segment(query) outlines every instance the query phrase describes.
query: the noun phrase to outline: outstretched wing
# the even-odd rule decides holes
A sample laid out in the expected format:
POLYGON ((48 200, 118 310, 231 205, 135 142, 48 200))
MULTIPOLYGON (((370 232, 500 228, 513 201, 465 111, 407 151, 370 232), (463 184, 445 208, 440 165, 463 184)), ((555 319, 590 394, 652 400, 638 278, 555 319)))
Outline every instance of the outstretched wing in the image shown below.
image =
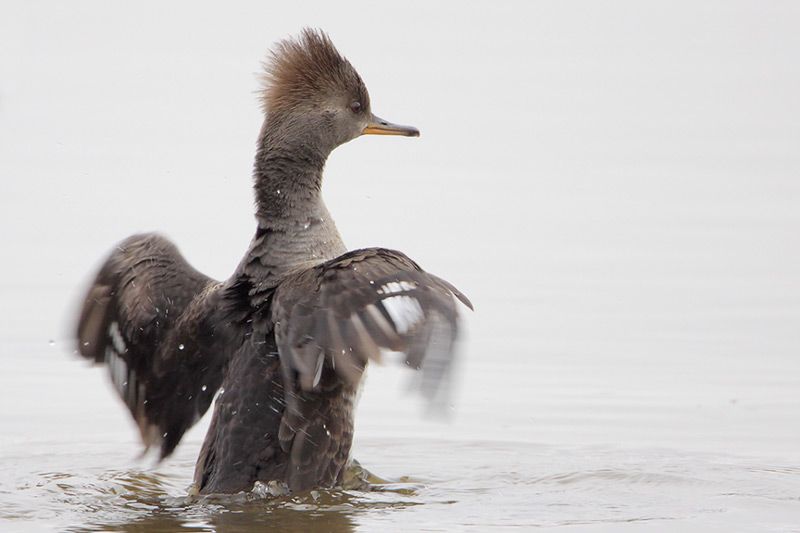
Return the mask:
POLYGON ((301 388, 307 392, 318 387, 326 364, 333 368, 338 376, 350 384, 357 384, 367 360, 380 358, 381 348, 404 353, 407 366, 417 369, 424 365, 429 378, 426 383, 433 388, 449 365, 457 332, 457 312, 454 296, 471 309, 470 301, 449 283, 422 270, 416 263, 400 252, 378 248, 370 248, 351 252, 290 277, 277 287, 273 302, 273 319, 278 347, 284 367, 296 373, 301 388))
MULTIPOLYGON (((272 314, 286 395, 286 406, 279 433, 280 446, 290 455, 288 477, 291 488, 311 486, 323 477, 328 464, 343 464, 346 457, 338 461, 330 461, 341 450, 334 444, 344 436, 332 436, 331 420, 346 419, 346 414, 336 417, 320 416, 316 398, 329 394, 350 403, 354 396, 334 392, 344 383, 354 390, 368 361, 380 359, 382 349, 405 353, 405 364, 415 369, 422 368, 422 392, 429 397, 433 397, 450 368, 458 329, 458 317, 455 298, 472 309, 470 301, 449 283, 422 270, 416 263, 400 252, 378 248, 354 251, 289 277, 278 286, 273 297, 272 314)), ((342 406, 341 413, 351 413, 352 407, 342 406)))
POLYGON ((79 353, 99 363, 106 363, 114 386, 138 425, 143 442, 147 447, 158 446, 162 458, 170 454, 186 430, 207 410, 222 379, 222 358, 213 348, 213 332, 205 324, 218 283, 195 270, 186 262, 172 243, 157 234, 134 235, 118 245, 104 264, 90 288, 84 302, 77 328, 79 353))

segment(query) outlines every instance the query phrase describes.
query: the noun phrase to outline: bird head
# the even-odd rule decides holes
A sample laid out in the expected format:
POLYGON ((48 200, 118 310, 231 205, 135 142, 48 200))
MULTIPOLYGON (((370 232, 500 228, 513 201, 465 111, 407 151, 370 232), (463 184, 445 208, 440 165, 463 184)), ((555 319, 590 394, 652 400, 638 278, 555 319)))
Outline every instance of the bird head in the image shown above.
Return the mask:
POLYGON ((281 41, 273 49, 265 65, 264 84, 262 95, 262 105, 267 116, 267 123, 284 136, 301 137, 305 142, 318 143, 319 148, 328 152, 337 146, 365 134, 419 136, 417 128, 393 124, 374 115, 371 110, 369 94, 363 81, 351 63, 339 53, 327 35, 320 30, 304 29, 298 37, 281 41))

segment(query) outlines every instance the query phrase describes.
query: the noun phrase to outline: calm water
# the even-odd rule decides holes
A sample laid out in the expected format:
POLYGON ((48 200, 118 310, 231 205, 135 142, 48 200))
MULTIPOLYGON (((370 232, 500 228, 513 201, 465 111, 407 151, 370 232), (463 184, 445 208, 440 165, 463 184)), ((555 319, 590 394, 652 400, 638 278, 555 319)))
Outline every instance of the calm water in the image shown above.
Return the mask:
POLYGON ((285 531, 493 530, 543 528, 587 530, 800 531, 800 98, 800 13, 795 3, 725 2, 506 3, 500 6, 412 3, 395 6, 272 7, 258 2, 220 12, 186 3, 125 12, 108 3, 57 4, 18 2, 0 22, 0 62, 0 461, 0 531, 253 531, 271 525, 285 531), (468 317, 452 409, 445 419, 428 416, 420 400, 408 394, 409 374, 394 367, 371 368, 357 416, 355 457, 387 482, 370 492, 330 491, 276 500, 253 494, 217 499, 189 499, 187 489, 208 419, 191 430, 172 458, 159 465, 139 455, 134 429, 101 368, 90 368, 73 356, 70 335, 76 302, 90 274, 113 243, 136 231, 159 229, 173 239, 196 267, 220 279, 231 273, 253 234, 250 176, 253 142, 260 124, 253 75, 269 43, 308 24, 324 27, 365 77, 376 114, 421 127, 421 139, 360 139, 337 150, 327 166, 325 195, 348 246, 382 245, 401 249, 466 292, 477 307, 468 317), (360 11, 369 12, 388 34, 415 37, 365 41, 360 11))

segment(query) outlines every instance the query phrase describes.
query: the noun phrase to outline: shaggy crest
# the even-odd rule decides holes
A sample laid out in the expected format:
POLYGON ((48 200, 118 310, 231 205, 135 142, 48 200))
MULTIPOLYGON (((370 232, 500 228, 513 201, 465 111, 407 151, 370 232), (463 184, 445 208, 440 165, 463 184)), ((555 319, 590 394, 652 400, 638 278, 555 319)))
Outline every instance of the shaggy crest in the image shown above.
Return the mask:
POLYGON ((297 38, 289 38, 278 43, 271 52, 269 59, 264 65, 262 104, 265 111, 289 110, 304 103, 340 93, 358 100, 364 106, 368 106, 368 95, 362 80, 352 65, 337 50, 328 36, 320 30, 305 28, 297 38))

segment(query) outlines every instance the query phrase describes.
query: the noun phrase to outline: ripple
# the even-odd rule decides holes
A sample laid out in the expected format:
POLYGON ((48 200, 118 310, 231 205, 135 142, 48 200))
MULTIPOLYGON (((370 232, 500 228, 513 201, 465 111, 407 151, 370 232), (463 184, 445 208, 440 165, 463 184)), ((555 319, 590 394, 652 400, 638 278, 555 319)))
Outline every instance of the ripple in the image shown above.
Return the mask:
POLYGON ((575 471, 551 474, 530 480, 530 484, 555 484, 566 485, 596 482, 602 486, 608 482, 636 484, 663 485, 697 484, 704 481, 697 478, 660 472, 652 472, 633 470, 598 469, 587 471, 575 471))
MULTIPOLYGON (((339 489, 276 496, 256 491, 232 495, 189 496, 191 460, 176 460, 159 465, 158 469, 133 467, 106 471, 89 463, 73 470, 43 469, 27 476, 19 464, 2 466, 0 479, 13 480, 0 487, 0 530, 20 521, 58 525, 60 530, 74 533, 96 531, 185 531, 190 532, 255 530, 270 527, 288 531, 320 530, 338 532, 394 529, 399 522, 411 529, 424 528, 426 523, 447 523, 458 529, 488 530, 509 527, 615 526, 626 523, 691 520, 691 524, 730 524, 732 510, 761 509, 765 503, 797 506, 800 489, 800 468, 775 462, 759 464, 750 459, 709 455, 695 455, 665 450, 557 449, 520 443, 432 442, 420 443, 392 441, 392 454, 385 454, 385 442, 373 445, 383 453, 378 462, 397 481, 389 481, 376 477, 369 490, 339 489), (405 477, 396 474, 407 470, 419 446, 435 450, 436 469, 428 462, 416 466, 418 472, 437 471, 437 478, 405 477)), ((795 519, 788 514, 775 520, 778 527, 795 519)), ((58 459, 62 464, 76 458, 66 456, 58 459)))

